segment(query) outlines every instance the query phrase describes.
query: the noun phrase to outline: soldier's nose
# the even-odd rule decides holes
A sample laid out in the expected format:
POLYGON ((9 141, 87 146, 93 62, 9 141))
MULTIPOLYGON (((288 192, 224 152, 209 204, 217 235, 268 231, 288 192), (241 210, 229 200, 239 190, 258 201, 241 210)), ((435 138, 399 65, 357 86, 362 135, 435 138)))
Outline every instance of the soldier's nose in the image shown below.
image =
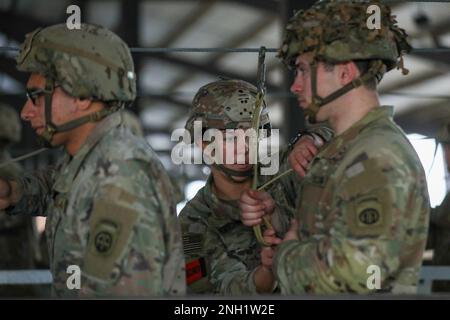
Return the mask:
POLYGON ((295 79, 290 88, 290 91, 294 94, 299 94, 297 93, 301 92, 301 88, 300 81, 299 81, 296 79, 295 79))
POLYGON ((30 121, 31 118, 33 113, 32 102, 29 100, 28 99, 22 108, 20 115, 21 119, 25 121, 30 121))

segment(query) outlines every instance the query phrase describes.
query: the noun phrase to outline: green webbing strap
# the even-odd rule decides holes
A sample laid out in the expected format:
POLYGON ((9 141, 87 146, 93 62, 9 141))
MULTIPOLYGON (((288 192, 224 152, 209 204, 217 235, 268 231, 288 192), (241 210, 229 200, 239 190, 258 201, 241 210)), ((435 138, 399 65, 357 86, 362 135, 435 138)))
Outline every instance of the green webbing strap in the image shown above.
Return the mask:
POLYGON ((45 127, 43 133, 38 137, 38 141, 41 146, 46 147, 51 147, 51 141, 56 130, 56 126, 52 123, 52 98, 54 90, 54 83, 52 79, 47 78, 45 88, 45 107, 44 105, 45 111, 45 127))
POLYGON ((52 122, 52 101, 53 93, 55 88, 53 80, 47 78, 45 89, 45 128, 42 134, 38 137, 39 144, 45 147, 51 147, 51 141, 55 133, 68 131, 89 122, 96 122, 111 114, 119 109, 121 107, 109 107, 88 115, 82 117, 68 122, 58 126, 52 122))
POLYGON ((317 92, 317 61, 314 61, 311 65, 311 76, 312 98, 312 102, 305 111, 312 117, 312 122, 315 122, 315 117, 320 107, 321 107, 327 104, 345 94, 351 90, 360 86, 366 83, 371 79, 376 78, 379 74, 383 74, 386 70, 386 67, 381 60, 372 61, 369 70, 365 74, 355 79, 341 88, 335 91, 329 95, 324 98, 320 97, 317 92))
MULTIPOLYGON (((260 117, 262 109, 264 99, 265 91, 265 58, 266 49, 263 45, 259 51, 258 61, 257 82, 258 92, 256 97, 255 106, 252 119, 252 127, 255 131, 257 135, 257 138, 259 138, 259 131, 260 117)), ((259 139, 256 139, 256 148, 253 148, 255 164, 253 166, 253 173, 252 190, 257 190, 258 182, 258 159, 259 139)), ((269 246, 272 244, 266 243, 264 239, 262 234, 261 225, 254 225, 253 230, 258 242, 264 246, 269 246)), ((273 228, 270 222, 267 217, 263 216, 263 220, 267 228, 273 228)))
POLYGON ((56 132, 62 132, 71 130, 86 123, 91 122, 97 122, 109 115, 117 111, 117 109, 113 108, 105 108, 100 111, 90 114, 63 124, 59 126, 56 127, 56 132))

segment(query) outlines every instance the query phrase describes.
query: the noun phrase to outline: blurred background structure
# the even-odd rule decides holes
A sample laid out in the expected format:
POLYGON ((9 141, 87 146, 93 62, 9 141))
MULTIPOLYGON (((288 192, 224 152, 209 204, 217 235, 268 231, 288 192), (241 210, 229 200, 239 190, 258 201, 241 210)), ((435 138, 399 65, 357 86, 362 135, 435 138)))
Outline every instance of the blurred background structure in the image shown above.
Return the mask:
MULTIPOLYGON (((315 0, 183 0, 10 0, 0 0, 0 46, 17 48, 26 34, 38 27, 65 22, 70 15, 66 11, 69 5, 78 5, 81 10, 81 21, 103 25, 120 35, 131 48, 257 48, 263 45, 269 48, 278 48, 284 26, 294 10, 309 7, 315 0)), ((390 1, 399 23, 409 34, 411 44, 416 50, 405 58, 405 65, 411 72, 405 77, 398 71, 391 72, 384 77, 380 89, 382 103, 396 106, 395 120, 410 137, 423 163, 428 176, 432 207, 440 204, 447 191, 447 172, 441 148, 436 146, 434 137, 439 128, 450 119, 450 3, 444 0, 440 2, 420 1, 390 1)), ((135 49, 133 53, 138 81, 138 98, 131 109, 141 120, 145 137, 158 154, 166 168, 184 193, 185 198, 191 198, 202 184, 209 172, 207 168, 197 165, 175 165, 170 157, 173 146, 178 142, 170 140, 173 129, 184 128, 191 100, 199 87, 220 77, 242 79, 256 84, 257 53, 189 52, 139 52, 135 49)), ((267 100, 273 127, 279 128, 283 145, 304 127, 303 115, 289 89, 293 74, 289 73, 273 53, 267 53, 267 100)), ((0 55, 0 101, 10 104, 20 110, 25 100, 24 90, 27 76, 15 70, 15 50, 1 50, 0 55)), ((35 134, 28 125, 24 125, 22 141, 11 151, 16 157, 36 149, 35 134)), ((59 152, 52 151, 24 161, 23 165, 28 169, 37 169, 54 161, 59 152)))

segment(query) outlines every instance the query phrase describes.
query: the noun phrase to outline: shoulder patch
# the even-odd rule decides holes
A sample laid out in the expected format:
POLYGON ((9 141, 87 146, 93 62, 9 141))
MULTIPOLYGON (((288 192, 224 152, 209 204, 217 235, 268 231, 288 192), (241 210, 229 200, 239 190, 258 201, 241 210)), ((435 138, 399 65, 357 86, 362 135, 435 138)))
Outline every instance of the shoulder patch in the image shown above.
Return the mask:
POLYGON ((135 210, 125 205, 106 199, 100 199, 94 202, 93 208, 90 219, 90 233, 86 253, 84 259, 83 271, 87 274, 103 280, 108 280, 116 262, 121 256, 129 244, 133 229, 138 219, 139 213, 135 210))
POLYGON ((350 234, 356 236, 378 236, 386 232, 392 220, 392 205, 389 198, 388 191, 382 190, 378 190, 367 197, 361 197, 346 205, 345 215, 350 234))

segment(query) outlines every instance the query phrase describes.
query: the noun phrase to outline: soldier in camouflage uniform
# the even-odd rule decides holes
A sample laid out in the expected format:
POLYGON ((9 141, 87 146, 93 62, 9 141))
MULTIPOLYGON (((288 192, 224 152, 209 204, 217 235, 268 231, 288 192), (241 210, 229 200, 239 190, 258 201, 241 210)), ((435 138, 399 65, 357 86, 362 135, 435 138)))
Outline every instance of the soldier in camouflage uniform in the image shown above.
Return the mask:
MULTIPOLYGON (((0 270, 15 270, 32 269, 35 267, 33 259, 37 249, 35 245, 37 238, 31 217, 25 215, 10 217, 4 214, 4 210, 0 210, 0 270)), ((0 164, 12 160, 7 149, 11 144, 20 142, 21 137, 21 125, 18 113, 11 107, 0 103, 0 164)), ((0 296, 5 297, 22 297, 33 296, 36 294, 33 287, 29 286, 6 285, 0 286, 0 296)), ((17 163, 11 163, 4 166, 0 167, 0 177, 11 179, 17 178, 23 170, 17 163)))
MULTIPOLYGON (((320 1, 308 10, 297 12, 288 24, 280 55, 287 64, 295 63, 297 75, 291 89, 297 96, 301 106, 318 121, 328 121, 337 134, 315 157, 300 189, 296 219, 277 248, 273 260, 273 269, 283 294, 302 294, 369 293, 376 289, 384 292, 415 293, 428 230, 429 202, 424 172, 417 155, 403 132, 392 120, 393 107, 379 105, 375 78, 380 79, 384 72, 396 66, 402 67, 401 58, 403 51, 409 48, 404 31, 397 27, 388 7, 377 2, 381 13, 381 29, 369 30, 366 26, 368 1, 320 1), (373 264, 379 272, 370 271, 373 264), (374 272, 375 278, 368 278, 374 272), (377 274, 380 282, 378 287, 377 274)), ((262 214, 251 212, 252 205, 241 205, 243 222, 248 225, 262 214)), ((275 241, 274 237, 266 237, 266 242, 275 241)))
POLYGON ((67 30, 65 23, 37 30, 27 36, 17 59, 18 70, 31 73, 27 86, 28 100, 24 106, 21 115, 24 120, 29 121, 39 136, 52 146, 63 146, 67 155, 56 168, 25 175, 16 180, 0 180, 0 208, 7 208, 8 214, 29 213, 33 215, 47 215, 46 230, 53 283, 53 294, 60 297, 150 296, 176 295, 185 294, 185 277, 181 238, 174 205, 171 199, 172 189, 169 179, 157 157, 145 140, 136 136, 124 125, 121 113, 117 111, 133 101, 136 95, 136 82, 132 58, 128 47, 117 35, 100 26, 82 24, 80 30, 67 30), (82 272, 78 290, 77 269, 70 269, 73 264, 82 272))
MULTIPOLYGON (((192 200, 188 202, 181 212, 180 217, 186 262, 187 281, 190 293, 198 294, 203 293, 227 295, 247 295, 273 291, 273 276, 270 268, 266 268, 260 256, 261 247, 251 229, 241 223, 239 216, 238 200, 241 192, 251 187, 252 165, 226 164, 214 163, 211 167, 212 172, 205 185, 192 200)), ((194 121, 201 121, 203 130, 212 129, 250 129, 256 97, 257 88, 246 82, 238 80, 222 80, 210 83, 200 88, 193 100, 193 106, 185 128, 193 135, 194 121)), ((298 184, 298 177, 293 174, 280 180, 284 187, 280 189, 277 184, 270 189, 276 194, 283 212, 290 216, 289 208, 293 208, 296 197, 295 188, 298 184)), ((319 127, 309 133, 317 138, 330 139, 332 133, 325 127, 319 127)), ((265 105, 261 115, 261 126, 269 130, 270 124, 267 109, 265 105)), ((316 148, 309 145, 311 139, 305 138, 300 140, 293 146, 316 148)), ((282 151, 280 173, 287 168, 286 152, 282 151)), ((224 154, 231 151, 224 142, 224 154)), ((204 149, 206 142, 195 142, 204 149)))
MULTIPOLYGON (((433 259, 432 261, 433 265, 450 266, 450 193, 447 193, 447 195, 439 206, 431 209, 430 220, 430 229, 427 243, 427 247, 434 250, 433 259)), ((450 171, 450 122, 441 128, 436 138, 437 142, 442 144, 448 171, 450 171)), ((445 281, 434 281, 432 289, 433 292, 450 292, 450 281, 445 281)))

